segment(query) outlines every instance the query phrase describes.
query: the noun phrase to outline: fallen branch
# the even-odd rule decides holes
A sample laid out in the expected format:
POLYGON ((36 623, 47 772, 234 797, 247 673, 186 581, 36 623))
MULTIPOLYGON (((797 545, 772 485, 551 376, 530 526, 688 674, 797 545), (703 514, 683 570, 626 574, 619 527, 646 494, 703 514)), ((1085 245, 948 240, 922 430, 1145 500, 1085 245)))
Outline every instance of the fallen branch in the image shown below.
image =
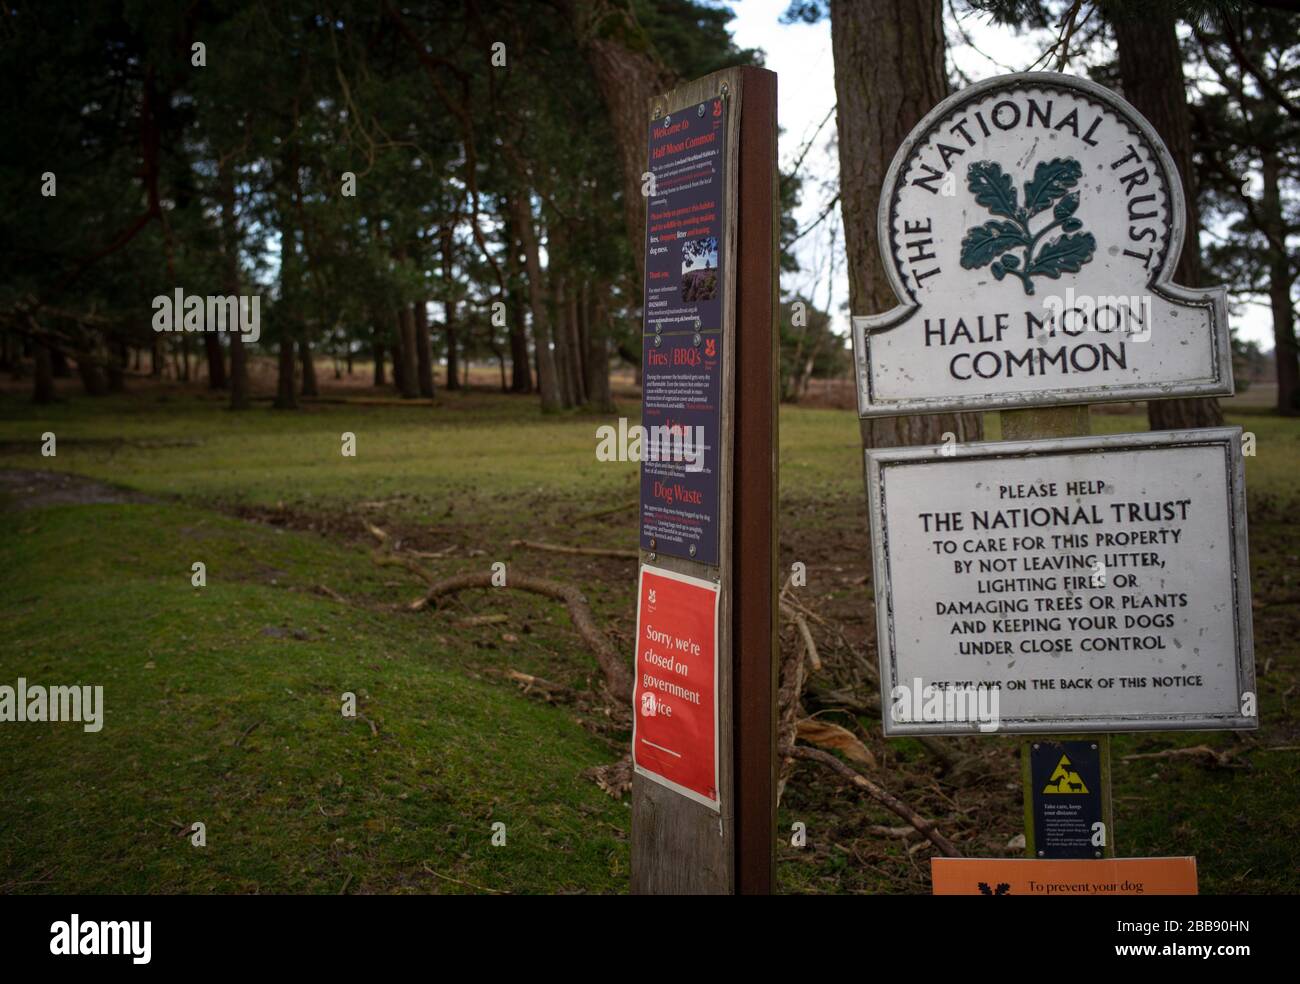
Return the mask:
POLYGON ((923 818, 907 805, 877 784, 827 752, 805 746, 792 746, 783 749, 783 753, 797 758, 816 762, 831 769, 849 782, 907 822, 930 841, 946 857, 959 857, 963 856, 948 839, 939 833, 932 822, 923 818))
POLYGON ((639 560, 639 553, 633 550, 575 547, 523 540, 513 540, 510 544, 514 547, 521 547, 541 551, 573 555, 609 557, 620 559, 639 560))
POLYGON ((788 603, 782 602, 780 608, 782 613, 794 621, 801 637, 806 651, 807 659, 813 671, 818 673, 822 668, 820 657, 806 620, 801 613, 788 603))
POLYGON ((506 677, 522 685, 522 691, 526 694, 533 690, 538 690, 548 697, 553 696, 561 696, 570 699, 574 697, 573 691, 567 687, 534 675, 511 669, 505 672, 506 677))
POLYGON ((445 875, 433 869, 426 862, 422 866, 426 872, 440 879, 488 893, 495 894, 503 894, 498 890, 445 875))
POLYGON ((398 554, 386 531, 362 519, 362 524, 372 536, 378 540, 379 544, 372 552, 372 561, 379 566, 397 566, 409 571, 431 585, 436 582, 434 575, 410 558, 398 554))
POLYGON ((459 627, 474 627, 486 625, 498 624, 508 622, 509 616, 503 613, 470 616, 459 619, 455 624, 459 627))
MULTIPOLYGON (((516 589, 545 596, 565 603, 574 626, 592 650, 604 674, 607 687, 613 699, 623 705, 630 704, 632 692, 632 678, 630 669, 596 624, 586 598, 576 586, 551 579, 510 573, 504 589, 516 589)), ((411 608, 424 607, 441 598, 472 588, 493 588, 493 573, 488 571, 457 575, 432 583, 424 596, 411 604, 411 608)))
POLYGON ((617 506, 581 515, 575 518, 574 523, 597 519, 634 508, 639 504, 639 499, 621 504, 617 506))
MULTIPOLYGON (((780 670, 777 717, 777 742, 779 746, 788 748, 794 745, 798 734, 798 724, 802 710, 802 697, 806 676, 804 662, 807 650, 801 639, 796 641, 789 655, 784 658, 780 670)), ((782 755, 778 771, 777 800, 779 806, 793 768, 793 758, 787 755, 782 755)))
POLYGON ((1147 759, 1163 759, 1193 756, 1203 757, 1211 760, 1220 767, 1233 767, 1232 759, 1241 749, 1231 749, 1225 752, 1220 752, 1205 745, 1198 745, 1164 750, 1159 752, 1145 753, 1137 753, 1123 756, 1123 762, 1147 759))
POLYGON ((317 592, 328 597, 341 604, 348 604, 347 599, 338 592, 331 588, 323 584, 319 584, 314 587, 317 592))

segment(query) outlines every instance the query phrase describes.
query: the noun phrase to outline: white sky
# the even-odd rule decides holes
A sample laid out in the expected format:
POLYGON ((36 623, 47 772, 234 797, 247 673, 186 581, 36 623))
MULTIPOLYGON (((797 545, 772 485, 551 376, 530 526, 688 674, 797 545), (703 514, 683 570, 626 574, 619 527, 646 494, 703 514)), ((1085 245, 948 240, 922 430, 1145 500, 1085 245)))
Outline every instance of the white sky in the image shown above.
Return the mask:
MULTIPOLYGON (((835 104, 834 82, 829 20, 825 18, 815 25, 783 25, 779 20, 789 0, 734 0, 732 7, 736 15, 730 26, 737 45, 763 49, 767 67, 778 73, 779 124, 783 129, 779 149, 783 166, 789 166, 835 104)), ((1051 43, 1050 35, 1020 34, 986 23, 979 15, 969 15, 961 21, 978 51, 950 35, 947 58, 974 81, 1005 73, 1006 68, 1025 71, 1051 43)), ((837 331, 847 333, 847 315, 841 308, 847 301, 847 282, 841 236, 832 250, 829 227, 839 228, 838 205, 826 222, 795 245, 802 269, 798 274, 783 276, 782 287, 809 295, 818 306, 826 306, 828 286, 831 290, 831 309, 837 331)), ((803 165, 803 203, 795 215, 801 230, 818 217, 833 194, 836 171, 833 116, 818 136, 803 165), (829 191, 820 185, 831 181, 829 191)), ((1256 304, 1242 304, 1231 314, 1231 323, 1241 339, 1258 341, 1264 349, 1272 349, 1271 319, 1266 309, 1256 304)))

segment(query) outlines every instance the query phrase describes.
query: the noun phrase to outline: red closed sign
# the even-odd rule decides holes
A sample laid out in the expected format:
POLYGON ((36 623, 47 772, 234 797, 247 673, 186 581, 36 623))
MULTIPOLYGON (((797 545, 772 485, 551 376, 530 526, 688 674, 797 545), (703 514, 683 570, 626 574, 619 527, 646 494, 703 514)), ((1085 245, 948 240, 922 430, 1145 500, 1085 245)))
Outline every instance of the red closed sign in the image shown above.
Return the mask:
POLYGON ((717 627, 718 585, 701 579, 642 566, 638 599, 634 702, 633 759, 635 771, 713 809, 719 810, 718 782, 717 627))

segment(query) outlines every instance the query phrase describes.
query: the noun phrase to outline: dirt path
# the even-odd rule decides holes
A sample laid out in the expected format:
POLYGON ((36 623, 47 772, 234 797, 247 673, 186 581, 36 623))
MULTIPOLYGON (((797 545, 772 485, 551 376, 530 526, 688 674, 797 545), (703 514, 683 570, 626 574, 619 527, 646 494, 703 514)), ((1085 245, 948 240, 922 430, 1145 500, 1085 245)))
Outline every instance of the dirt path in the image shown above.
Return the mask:
POLYGON ((78 505, 152 502, 156 500, 140 493, 114 486, 76 474, 47 471, 23 470, 0 470, 0 508, 22 510, 57 505, 78 505))

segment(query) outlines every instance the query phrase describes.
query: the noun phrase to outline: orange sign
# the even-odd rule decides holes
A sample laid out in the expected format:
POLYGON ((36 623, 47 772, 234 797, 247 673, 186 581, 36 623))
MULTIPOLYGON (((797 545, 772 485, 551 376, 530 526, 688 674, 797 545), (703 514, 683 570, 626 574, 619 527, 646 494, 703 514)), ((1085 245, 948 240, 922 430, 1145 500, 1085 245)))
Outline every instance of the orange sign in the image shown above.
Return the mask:
POLYGON ((1046 896, 1111 895, 1197 895, 1196 861, 1194 857, 1165 857, 1159 858, 1079 859, 1063 860, 932 858, 932 888, 935 895, 1023 895, 1046 896))

